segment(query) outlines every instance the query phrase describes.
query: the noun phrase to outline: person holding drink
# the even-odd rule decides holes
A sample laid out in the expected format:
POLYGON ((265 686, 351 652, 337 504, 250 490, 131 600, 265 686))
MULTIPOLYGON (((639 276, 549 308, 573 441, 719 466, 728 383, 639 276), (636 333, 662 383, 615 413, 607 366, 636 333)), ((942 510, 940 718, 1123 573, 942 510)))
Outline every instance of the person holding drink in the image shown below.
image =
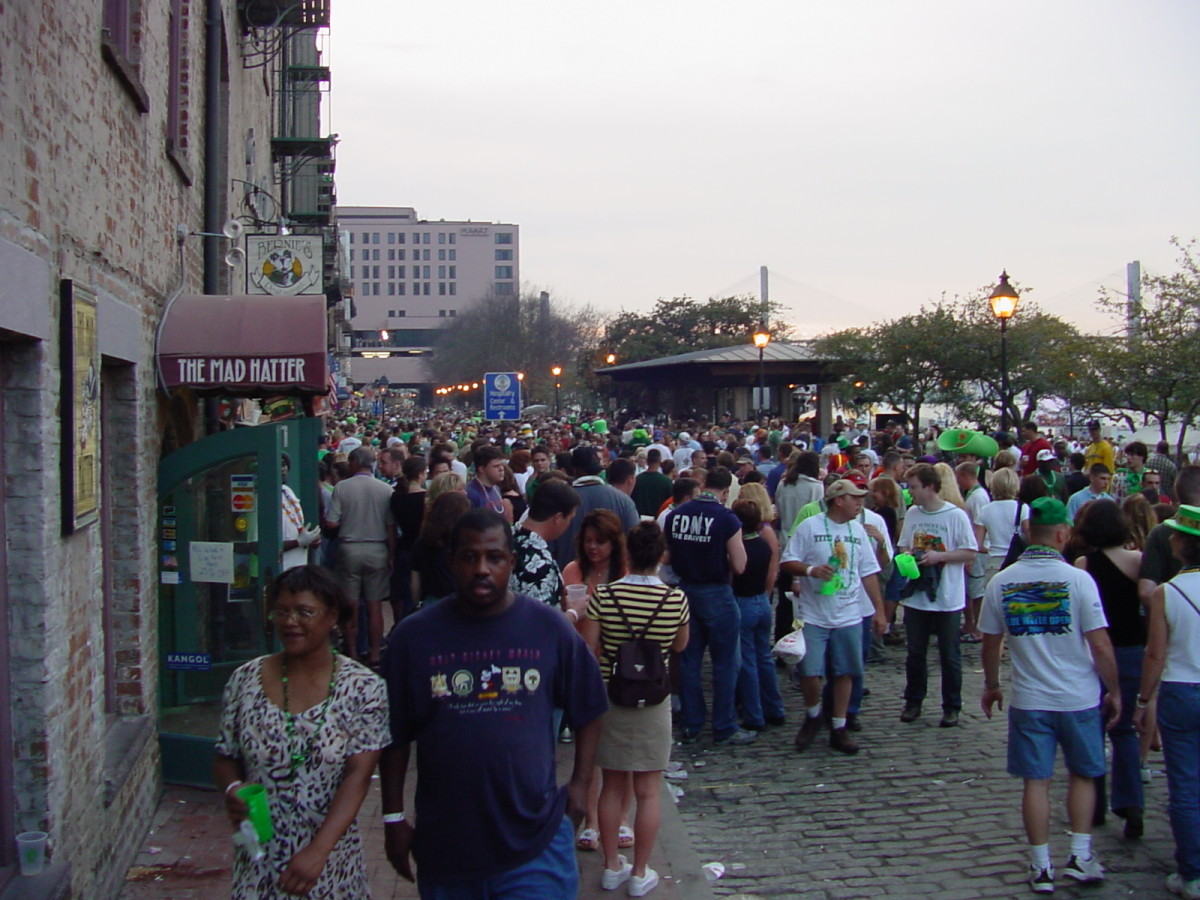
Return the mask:
MULTIPOLYGON (((226 686, 213 775, 235 830, 252 813, 245 799, 264 792, 273 834, 261 847, 262 853, 236 852, 232 896, 236 900, 300 896, 330 900, 370 898, 356 819, 381 751, 390 741, 386 688, 382 679, 360 664, 334 651, 331 638, 350 608, 339 581, 326 569, 308 564, 284 572, 268 587, 268 613, 283 648, 281 652, 257 658, 236 669, 226 686)), ((252 818, 260 825, 261 806, 252 818)))

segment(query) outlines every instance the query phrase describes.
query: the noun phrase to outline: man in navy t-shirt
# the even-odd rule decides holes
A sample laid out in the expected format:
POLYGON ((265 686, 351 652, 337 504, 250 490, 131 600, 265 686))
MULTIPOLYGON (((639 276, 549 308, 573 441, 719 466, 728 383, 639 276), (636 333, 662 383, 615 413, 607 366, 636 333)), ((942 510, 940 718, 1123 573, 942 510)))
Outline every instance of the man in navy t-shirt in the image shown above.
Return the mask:
POLYGON ((691 638, 680 659, 682 715, 685 743, 695 742, 707 716, 700 670, 705 649, 709 649, 713 670, 713 735, 715 743, 734 746, 753 742, 758 733, 739 729, 735 705, 735 690, 740 661, 740 612, 731 587, 731 575, 743 571, 747 560, 738 517, 723 505, 733 479, 725 466, 708 471, 705 489, 694 499, 675 508, 666 518, 665 527, 671 566, 681 580, 679 585, 687 595, 692 614, 691 638))
POLYGON ((403 620, 389 637, 383 672, 388 684, 392 740, 380 763, 387 857, 399 874, 413 881, 410 853, 417 862, 420 897, 485 896, 506 900, 574 898, 579 888, 573 833, 586 807, 602 716, 608 705, 598 663, 560 610, 508 590, 513 560, 511 529, 500 515, 488 509, 471 509, 455 525, 450 538, 450 556, 458 593, 403 620), (557 706, 576 733, 574 770, 565 790, 557 786, 552 719, 557 706), (403 814, 405 777, 412 742, 417 743, 415 818, 403 814))

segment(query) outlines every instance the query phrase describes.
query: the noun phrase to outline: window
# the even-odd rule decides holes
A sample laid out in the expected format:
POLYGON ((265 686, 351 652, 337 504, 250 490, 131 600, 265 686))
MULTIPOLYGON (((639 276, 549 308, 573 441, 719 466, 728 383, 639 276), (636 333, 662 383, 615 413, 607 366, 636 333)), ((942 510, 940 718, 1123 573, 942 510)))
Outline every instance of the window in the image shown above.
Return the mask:
POLYGON ((362 271, 361 278, 365 279, 370 277, 370 266, 366 266, 362 266, 362 271))
POLYGON ((397 236, 397 244, 404 244, 406 237, 405 233, 397 233, 396 238, 397 236))
POLYGON ((405 250, 399 250, 397 257, 399 261, 404 261, 406 257, 405 250))
POLYGON ((423 282, 423 295, 428 296, 431 294, 431 282, 423 282))
POLYGON ((448 312, 444 309, 439 309, 438 313, 440 318, 441 317, 446 317, 447 313, 448 312))
POLYGON ((438 278, 443 279, 446 277, 446 265, 440 265, 437 267, 438 273, 438 278))
POLYGON ((456 243, 456 233, 449 233, 449 243, 452 245, 456 243))
POLYGON ((398 272, 397 277, 404 280, 405 276, 406 266, 398 266, 397 268, 398 272))
POLYGON ((494 277, 498 279, 511 279, 513 276, 513 266, 498 266, 500 265, 494 267, 495 271, 494 277))
MULTIPOLYGON (((412 296, 418 296, 421 294, 420 283, 414 282, 412 286, 413 290, 412 291, 412 296)), ((413 277, 417 277, 415 272, 413 277)))
POLYGON ((148 93, 140 80, 140 52, 141 34, 139 26, 142 0, 104 0, 101 45, 102 56, 114 72, 140 113, 147 113, 150 107, 148 93))
POLYGON ((355 233, 351 232, 349 232, 349 243, 353 245, 355 242, 355 233))
POLYGON ((390 261, 394 261, 395 257, 395 250, 390 248, 387 252, 387 259, 390 261))
POLYGON ((449 249, 449 260, 456 260, 456 249, 449 249))
POLYGON ((168 157, 188 186, 192 183, 192 173, 187 161, 189 131, 187 86, 189 66, 187 39, 189 5, 187 0, 171 0, 168 27, 168 84, 166 126, 167 135, 166 150, 168 157))
POLYGON ((438 293, 441 297, 446 295, 446 286, 445 282, 438 282, 438 293))
POLYGON ((387 240, 387 244, 395 244, 395 237, 396 237, 395 233, 388 233, 387 240))
POLYGON ((422 277, 426 279, 431 278, 431 266, 422 266, 422 277))
POLYGON ((511 296, 513 293, 513 286, 512 282, 496 282, 494 286, 494 293, 498 296, 511 296))
POLYGON ((395 265, 387 267, 388 274, 387 278, 395 278, 395 265))
MULTIPOLYGON (((404 296, 406 293, 406 285, 403 283, 398 283, 396 287, 397 287, 397 294, 400 296, 404 296)), ((400 316, 404 316, 404 311, 399 309, 398 313, 400 316)), ((400 277, 404 277, 402 273, 400 277)))
POLYGON ((440 232, 438 235, 438 244, 446 244, 446 233, 440 232))
POLYGON ((372 278, 376 279, 380 279, 380 266, 375 265, 373 268, 372 278))
POLYGON ((457 292, 456 290, 457 286, 455 282, 449 282, 449 293, 451 296, 455 296, 457 292))
POLYGON ((387 315, 390 319, 391 318, 395 316, 395 310, 388 310, 387 315))
POLYGON ((438 249, 438 260, 441 261, 446 259, 446 249, 438 249))
POLYGON ((510 245, 514 243, 512 233, 502 232, 497 232, 495 235, 495 244, 500 245, 510 245))
POLYGON ((380 243, 380 233, 372 233, 372 243, 376 244, 380 243))
POLYGON ((431 242, 432 233, 423 233, 422 243, 426 244, 430 244, 431 242))
POLYGON ((449 317, 456 317, 456 309, 450 309, 449 312, 449 317))
POLYGON ((420 244, 420 233, 413 233, 413 239, 412 244, 420 244))
POLYGON ((350 251, 349 249, 349 259, 352 263, 355 259, 355 250, 351 249, 350 251))
POLYGON ((430 250, 422 250, 423 257, 422 255, 423 260, 431 260, 430 250))
POLYGON ((456 278, 456 266, 452 264, 449 268, 449 276, 452 280, 456 278))
POLYGON ((376 249, 372 251, 373 256, 371 257, 376 261, 380 259, 380 250, 376 249))
MULTIPOLYGON (((388 296, 395 296, 395 283, 388 283, 388 296)), ((394 315, 394 311, 390 313, 390 315, 394 315)))
POLYGON ((494 251, 495 260, 500 261, 509 261, 513 260, 513 251, 510 249, 498 249, 494 251))

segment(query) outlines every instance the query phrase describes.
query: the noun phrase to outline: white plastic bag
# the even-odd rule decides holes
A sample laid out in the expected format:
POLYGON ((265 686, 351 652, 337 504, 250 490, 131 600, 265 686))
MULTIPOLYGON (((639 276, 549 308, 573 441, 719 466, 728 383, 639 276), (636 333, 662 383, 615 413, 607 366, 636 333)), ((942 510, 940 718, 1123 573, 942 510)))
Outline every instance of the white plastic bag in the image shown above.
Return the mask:
POLYGON ((775 644, 772 652, 773 656, 780 658, 789 665, 795 665, 803 659, 806 653, 806 645, 802 628, 785 635, 775 644))

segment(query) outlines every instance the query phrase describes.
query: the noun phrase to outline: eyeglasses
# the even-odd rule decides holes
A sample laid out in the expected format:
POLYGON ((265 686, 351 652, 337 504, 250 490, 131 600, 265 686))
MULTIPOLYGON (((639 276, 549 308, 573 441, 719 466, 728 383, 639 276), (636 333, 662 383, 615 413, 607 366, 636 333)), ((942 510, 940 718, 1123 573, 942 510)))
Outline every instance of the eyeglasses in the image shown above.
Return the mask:
POLYGON ((268 620, 275 624, 282 624, 292 621, 296 621, 302 624, 308 624, 321 615, 321 611, 309 608, 298 608, 294 609, 274 609, 267 613, 268 620))

